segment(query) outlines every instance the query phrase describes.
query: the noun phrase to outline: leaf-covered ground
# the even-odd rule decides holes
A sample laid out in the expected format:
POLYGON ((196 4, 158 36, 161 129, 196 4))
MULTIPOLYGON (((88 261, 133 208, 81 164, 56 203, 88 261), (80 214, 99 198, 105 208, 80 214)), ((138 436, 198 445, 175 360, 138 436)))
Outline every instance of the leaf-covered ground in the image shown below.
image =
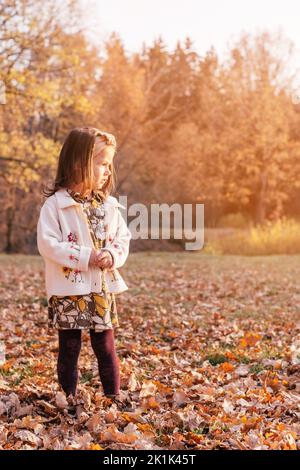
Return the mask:
POLYGON ((121 399, 132 406, 132 411, 121 409, 104 397, 88 335, 84 333, 80 361, 80 378, 76 418, 67 412, 65 396, 60 390, 56 380, 57 333, 47 329, 47 311, 44 287, 44 268, 42 259, 38 256, 0 255, 1 279, 0 308, 1 312, 0 333, 6 344, 7 361, 0 369, 0 448, 7 449, 237 449, 299 449, 300 413, 300 287, 300 256, 243 257, 225 256, 221 257, 191 253, 152 253, 132 253, 122 273, 131 289, 117 298, 120 328, 116 330, 116 344, 121 370, 121 399))

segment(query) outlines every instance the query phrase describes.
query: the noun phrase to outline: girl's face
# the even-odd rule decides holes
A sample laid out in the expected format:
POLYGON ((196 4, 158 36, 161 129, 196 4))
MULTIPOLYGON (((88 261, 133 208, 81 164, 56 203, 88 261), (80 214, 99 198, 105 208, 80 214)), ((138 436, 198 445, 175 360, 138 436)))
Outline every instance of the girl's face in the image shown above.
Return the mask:
POLYGON ((96 139, 94 150, 93 158, 93 162, 94 184, 95 188, 101 188, 106 182, 108 178, 111 174, 111 166, 114 156, 115 152, 115 148, 112 146, 107 146, 101 149, 101 141, 98 139, 96 139))

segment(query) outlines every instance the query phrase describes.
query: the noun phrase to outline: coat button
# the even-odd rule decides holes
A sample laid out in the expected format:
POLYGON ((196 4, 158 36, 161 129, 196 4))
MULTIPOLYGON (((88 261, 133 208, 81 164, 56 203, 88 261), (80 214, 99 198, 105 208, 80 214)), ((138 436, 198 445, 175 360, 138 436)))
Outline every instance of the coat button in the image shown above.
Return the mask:
POLYGON ((95 283, 94 283, 95 285, 97 284, 95 283))

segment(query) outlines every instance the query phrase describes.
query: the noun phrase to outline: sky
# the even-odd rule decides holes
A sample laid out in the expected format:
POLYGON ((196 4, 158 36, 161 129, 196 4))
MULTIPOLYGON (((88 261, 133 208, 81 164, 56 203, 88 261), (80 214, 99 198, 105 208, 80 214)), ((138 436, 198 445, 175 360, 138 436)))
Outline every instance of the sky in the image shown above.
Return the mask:
POLYGON ((82 0, 87 7, 96 25, 98 40, 106 39, 112 31, 118 32, 127 52, 129 53, 141 50, 143 40, 149 47, 154 39, 161 35, 169 50, 174 50, 177 40, 184 41, 186 36, 190 36, 195 50, 202 56, 212 45, 220 55, 226 54, 230 44, 238 38, 242 32, 255 33, 264 30, 271 32, 276 32, 280 29, 286 37, 295 43, 297 51, 295 60, 300 67, 300 29, 299 24, 300 4, 295 0, 198 0, 82 0))

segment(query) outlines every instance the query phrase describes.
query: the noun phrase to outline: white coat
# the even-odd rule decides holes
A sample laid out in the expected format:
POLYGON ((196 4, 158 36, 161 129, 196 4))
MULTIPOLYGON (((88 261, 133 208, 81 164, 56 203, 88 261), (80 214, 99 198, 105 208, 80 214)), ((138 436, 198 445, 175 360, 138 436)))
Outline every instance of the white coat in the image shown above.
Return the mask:
POLYGON ((54 295, 62 296, 88 294, 92 292, 100 293, 102 289, 102 276, 104 275, 109 292, 119 293, 129 289, 118 270, 125 262, 128 256, 131 233, 118 207, 125 208, 112 196, 108 196, 103 205, 104 211, 104 225, 107 229, 105 250, 109 251, 113 258, 113 268, 102 270, 100 268, 88 266, 91 253, 94 244, 89 230, 88 223, 81 204, 73 199, 66 189, 59 189, 56 193, 46 199, 41 208, 37 226, 37 244, 38 250, 45 262, 45 280, 47 299, 54 295))

